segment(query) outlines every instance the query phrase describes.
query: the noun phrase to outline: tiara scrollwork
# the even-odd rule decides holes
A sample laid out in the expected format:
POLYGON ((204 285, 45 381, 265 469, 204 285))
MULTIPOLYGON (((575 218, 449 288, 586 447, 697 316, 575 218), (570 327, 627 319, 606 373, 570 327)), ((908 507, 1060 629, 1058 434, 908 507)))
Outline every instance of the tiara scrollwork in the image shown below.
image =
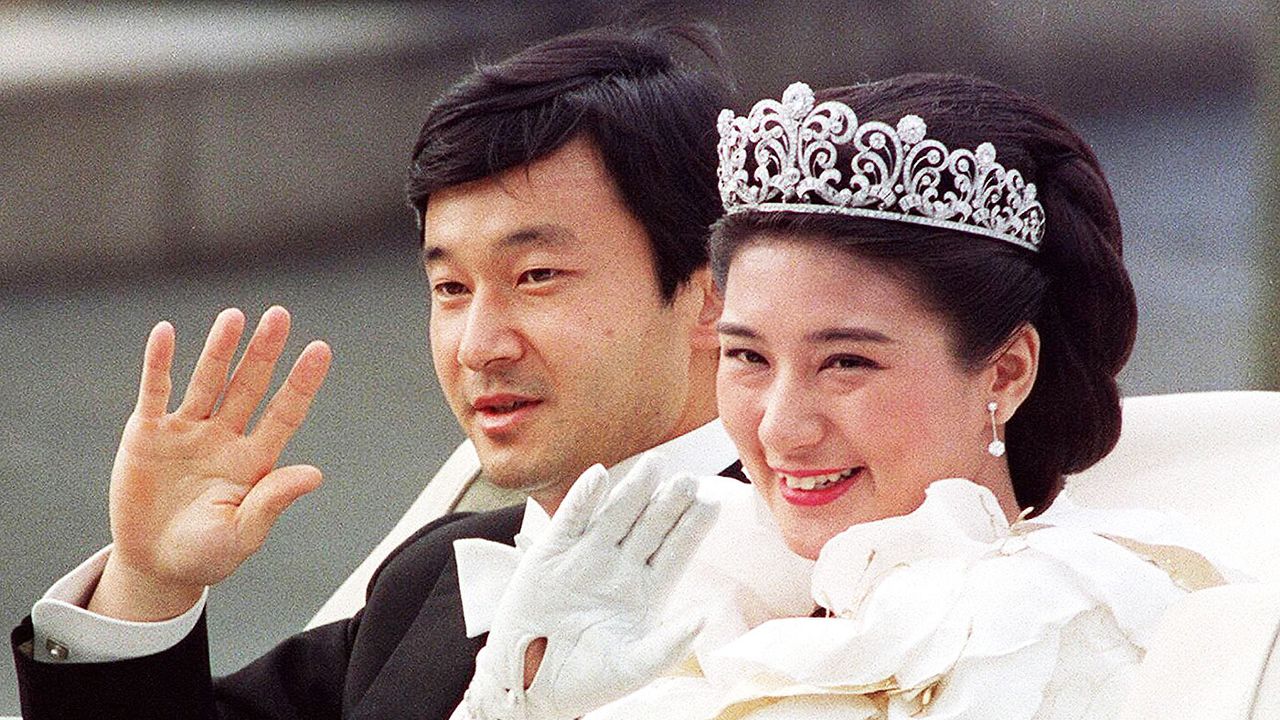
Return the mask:
POLYGON ((719 190, 727 214, 750 211, 842 214, 941 227, 997 239, 1038 251, 1045 229, 1044 209, 1036 198, 1036 185, 1026 182, 1020 172, 996 162, 996 151, 990 142, 973 149, 948 149, 942 142, 927 138, 927 123, 917 115, 905 115, 894 125, 876 121, 860 123, 853 109, 834 100, 817 104, 810 86, 796 82, 786 89, 781 100, 765 99, 756 103, 745 117, 724 109, 718 118, 719 190))

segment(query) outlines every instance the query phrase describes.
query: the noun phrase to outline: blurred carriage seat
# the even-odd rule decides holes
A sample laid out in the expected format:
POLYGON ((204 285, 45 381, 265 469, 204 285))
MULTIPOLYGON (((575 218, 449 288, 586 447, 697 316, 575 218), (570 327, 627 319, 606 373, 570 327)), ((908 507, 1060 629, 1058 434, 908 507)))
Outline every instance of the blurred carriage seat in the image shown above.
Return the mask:
POLYGON ((499 490, 481 479, 479 459, 470 441, 466 440, 458 446, 388 534, 329 598, 307 624, 309 628, 351 616, 363 606, 368 583, 376 569, 390 553, 416 531, 431 521, 456 510, 486 510, 523 502, 523 496, 499 490))
POLYGON ((1275 582, 1221 586, 1192 593, 1170 609, 1162 619, 1119 720, 1275 720, 1280 715, 1280 586, 1275 582))
POLYGON ((1189 595, 1168 611, 1157 630, 1120 720, 1259 720, 1280 718, 1280 492, 1280 392, 1210 392, 1126 398, 1121 439, 1115 451, 1096 466, 1068 480, 1067 493, 1080 504, 1104 507, 1148 507, 1182 514, 1199 527, 1225 558, 1262 582, 1205 589, 1189 595))

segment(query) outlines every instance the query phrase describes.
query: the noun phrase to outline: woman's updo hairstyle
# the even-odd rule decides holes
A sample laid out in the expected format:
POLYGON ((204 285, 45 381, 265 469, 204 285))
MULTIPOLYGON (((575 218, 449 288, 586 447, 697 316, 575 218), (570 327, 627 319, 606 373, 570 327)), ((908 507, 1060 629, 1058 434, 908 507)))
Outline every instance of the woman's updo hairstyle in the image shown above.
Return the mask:
MULTIPOLYGON (((1061 489, 1064 475, 1079 472, 1105 456, 1115 445, 1122 425, 1116 376, 1129 356, 1136 332, 1136 301, 1122 258, 1121 228, 1109 186, 1091 148, 1060 116, 1039 102, 979 78, 937 74, 911 74, 879 82, 815 92, 817 102, 838 100, 856 111, 860 124, 874 119, 893 125, 906 114, 919 115, 927 125, 927 135, 953 149, 974 149, 986 141, 994 145, 997 161, 1034 184, 1044 212, 1046 229, 1038 252, 970 233, 906 223, 833 214, 747 211, 728 215, 712 226, 712 265, 717 282, 723 290, 729 265, 739 250, 764 238, 829 243, 878 266, 913 287, 926 307, 943 316, 951 330, 955 355, 961 365, 974 370, 994 360, 1024 323, 1035 327, 1042 340, 1038 375, 1032 391, 1005 428, 1012 482, 1021 507, 1045 508, 1061 489)), ((850 167, 842 152, 838 167, 850 167)))

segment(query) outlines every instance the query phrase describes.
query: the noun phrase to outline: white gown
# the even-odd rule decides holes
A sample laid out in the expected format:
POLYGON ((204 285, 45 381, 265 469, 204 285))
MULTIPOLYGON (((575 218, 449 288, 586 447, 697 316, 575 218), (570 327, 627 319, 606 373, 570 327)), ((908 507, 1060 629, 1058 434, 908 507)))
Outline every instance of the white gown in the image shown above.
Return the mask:
POLYGON ((1187 591, 1224 582, 1217 568, 1196 551, 1192 533, 1162 514, 1146 511, 1097 511, 1074 507, 1064 497, 1039 517, 1009 524, 991 492, 963 479, 931 484, 924 504, 911 514, 852 527, 826 543, 813 569, 810 593, 827 617, 792 617, 743 624, 752 628, 734 637, 702 642, 682 669, 586 716, 590 720, 688 719, 889 720, 917 717, 954 720, 1074 720, 1111 718, 1117 712, 1155 624, 1165 609, 1187 591))

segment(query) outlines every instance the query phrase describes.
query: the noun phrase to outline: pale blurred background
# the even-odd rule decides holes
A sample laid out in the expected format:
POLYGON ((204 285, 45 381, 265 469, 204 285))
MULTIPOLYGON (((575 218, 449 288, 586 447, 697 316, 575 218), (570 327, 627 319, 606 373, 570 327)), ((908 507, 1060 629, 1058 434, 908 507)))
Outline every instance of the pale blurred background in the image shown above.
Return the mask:
MULTIPOLYGON (((232 671, 300 627, 385 532, 461 436, 437 389, 427 356, 425 299, 412 221, 400 198, 408 156, 424 111, 436 94, 479 59, 498 59, 521 45, 612 17, 616 3, 562 0, 552 3, 470 2, 300 5, 0 5, 0 529, 0 620, 14 626, 51 582, 108 541, 105 498, 113 449, 134 397, 141 345, 153 322, 170 318, 179 329, 179 379, 189 370, 208 322, 222 306, 237 305, 253 315, 278 302, 295 312, 295 351, 312 337, 327 338, 337 353, 331 378, 285 460, 321 465, 327 485, 286 514, 264 550, 213 593, 209 610, 215 671, 232 671)), ((746 104, 800 78, 817 87, 924 69, 981 74, 1041 97, 1062 110, 1094 145, 1112 181, 1125 225, 1128 260, 1142 308, 1138 344, 1122 383, 1128 395, 1219 389, 1280 389, 1280 251, 1275 243, 1280 175, 1280 29, 1266 0, 1167 2, 1108 0, 1037 4, 1012 0, 804 2, 685 2, 683 13, 718 24, 746 104)), ((18 711, 11 657, 0 652, 0 715, 18 711)))

